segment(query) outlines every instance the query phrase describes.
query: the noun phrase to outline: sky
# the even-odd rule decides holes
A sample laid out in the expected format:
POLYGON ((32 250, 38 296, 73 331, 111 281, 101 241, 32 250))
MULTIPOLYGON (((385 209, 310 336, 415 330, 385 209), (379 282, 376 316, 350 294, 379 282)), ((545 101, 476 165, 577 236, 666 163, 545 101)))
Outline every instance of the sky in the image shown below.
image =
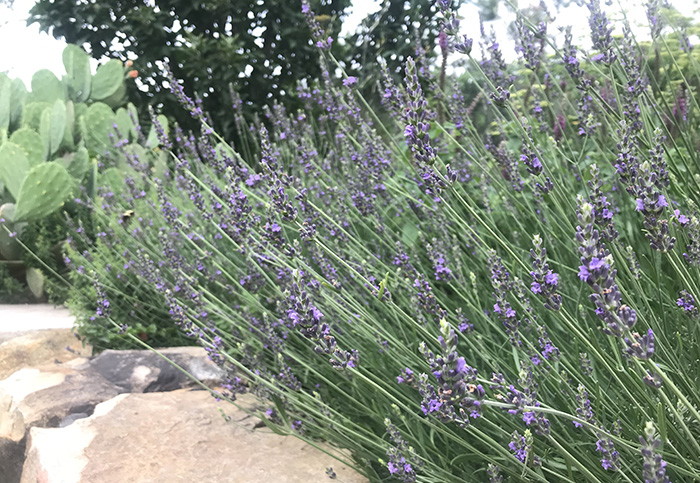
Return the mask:
MULTIPOLYGON (((44 68, 51 70, 60 78, 64 73, 61 56, 65 43, 45 33, 40 33, 38 24, 26 26, 26 17, 35 0, 15 0, 12 11, 0 4, 0 45, 4 46, 0 53, 0 72, 7 71, 10 77, 20 77, 29 88, 33 73, 44 68)), ((574 37, 581 46, 587 47, 589 31, 587 22, 588 16, 587 8, 573 4, 567 8, 559 12, 555 21, 547 28, 550 34, 556 33, 558 28, 572 24, 574 37)), ((645 13, 640 0, 602 0, 602 6, 612 20, 621 18, 622 5, 624 5, 630 22, 638 27, 635 31, 641 38, 648 37, 645 13)), ((379 10, 382 0, 355 0, 344 23, 342 34, 352 32, 367 14, 379 10)), ((501 19, 490 23, 503 46, 502 50, 507 62, 516 58, 513 42, 507 36, 507 26, 516 16, 503 6, 499 11, 502 15, 501 19)), ((462 33, 472 37, 479 37, 478 9, 473 5, 464 5, 458 13, 461 19, 462 33)), ((687 15, 691 15, 697 8, 698 0, 671 0, 671 3, 687 15)), ((539 0, 520 0, 520 9, 540 2, 539 0)), ((547 5, 551 5, 552 0, 546 0, 547 5)))

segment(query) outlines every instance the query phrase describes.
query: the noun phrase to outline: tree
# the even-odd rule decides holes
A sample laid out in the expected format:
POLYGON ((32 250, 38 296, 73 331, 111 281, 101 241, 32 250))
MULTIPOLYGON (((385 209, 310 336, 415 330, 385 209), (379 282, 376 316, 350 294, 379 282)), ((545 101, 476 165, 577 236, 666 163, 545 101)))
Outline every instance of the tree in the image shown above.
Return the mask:
MULTIPOLYGON (((390 72, 398 73, 407 56, 416 56, 416 47, 418 43, 429 58, 434 58, 440 24, 439 16, 433 0, 383 0, 381 8, 376 12, 368 15, 362 22, 357 31, 346 39, 347 44, 344 57, 347 71, 361 78, 360 84, 371 90, 374 86, 374 82, 378 77, 376 59, 379 55, 386 60, 390 72)), ((462 0, 457 0, 454 4, 459 4, 462 0)))
MULTIPOLYGON (((99 59, 104 56, 133 61, 141 83, 129 93, 143 109, 149 103, 159 105, 162 111, 186 127, 195 126, 165 87, 161 61, 168 60, 174 76, 184 81, 185 91, 190 95, 196 92, 202 96, 205 111, 209 113, 218 131, 229 137, 233 133, 229 84, 233 85, 246 106, 261 106, 275 99, 290 99, 285 94, 295 90, 297 80, 317 77, 320 72, 317 49, 310 41, 310 33, 301 10, 301 0, 203 0, 195 2, 188 0, 127 0, 84 2, 72 0, 39 0, 30 12, 28 23, 38 22, 42 30, 72 43, 85 46, 93 57, 99 59)), ((316 0, 311 2, 323 27, 332 34, 340 31, 341 17, 351 0, 316 0)))

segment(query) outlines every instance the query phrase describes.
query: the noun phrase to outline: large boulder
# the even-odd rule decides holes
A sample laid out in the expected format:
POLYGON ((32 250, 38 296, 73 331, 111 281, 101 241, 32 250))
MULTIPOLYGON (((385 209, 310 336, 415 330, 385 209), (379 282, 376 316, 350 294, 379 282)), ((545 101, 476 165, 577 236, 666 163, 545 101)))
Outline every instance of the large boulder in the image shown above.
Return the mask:
MULTIPOLYGON (((174 366, 157 353, 149 350, 107 350, 90 360, 89 367, 120 388, 121 392, 162 392, 189 387, 195 387, 200 386, 181 370, 174 366)), ((200 347, 178 347, 174 348, 159 349, 159 352, 195 378, 208 386, 217 385, 223 380, 223 371, 209 360, 204 349, 200 347)))
POLYGON ((340 481, 348 483, 365 482, 365 478, 322 452, 291 436, 281 436, 264 429, 255 429, 259 420, 227 403, 217 403, 207 391, 176 391, 163 393, 123 394, 98 405, 90 417, 78 420, 63 428, 31 428, 21 483, 121 483, 125 482, 180 483, 203 481, 222 483, 249 483, 253 482, 300 483, 329 481, 324 470, 332 466, 340 481), (225 411, 227 418, 223 417, 219 407, 225 411))
MULTIPOLYGON (((5 479, 0 479, 0 483, 18 483, 23 462, 27 434, 32 427, 47 428, 68 427, 77 420, 91 416, 97 404, 109 400, 122 393, 168 391, 195 386, 194 382, 160 356, 152 351, 106 351, 93 358, 79 358, 63 363, 55 360, 50 364, 33 368, 23 368, 0 382, 0 474, 5 479)), ((220 384, 223 376, 221 369, 209 360, 204 349, 194 347, 164 349, 161 353, 178 364, 185 371, 213 386, 220 384)))
POLYGON ((76 414, 90 415, 97 404, 112 398, 120 392, 118 388, 94 371, 76 369, 74 365, 83 363, 79 359, 63 365, 46 366, 40 369, 30 368, 22 369, 0 383, 0 474, 5 476, 7 482, 18 481, 8 475, 18 475, 22 465, 26 433, 33 427, 57 427, 66 418, 76 414))

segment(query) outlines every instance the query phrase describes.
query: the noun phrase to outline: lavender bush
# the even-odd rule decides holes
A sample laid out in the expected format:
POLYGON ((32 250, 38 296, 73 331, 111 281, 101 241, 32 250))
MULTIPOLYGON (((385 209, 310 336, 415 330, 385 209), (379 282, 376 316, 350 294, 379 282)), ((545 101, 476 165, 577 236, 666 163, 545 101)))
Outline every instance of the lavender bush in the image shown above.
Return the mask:
POLYGON ((523 15, 518 22, 520 60, 508 66, 495 36, 484 32, 480 40, 464 36, 449 0, 438 0, 435 13, 444 19, 440 47, 462 55, 479 96, 465 99, 458 88, 443 90, 421 53, 407 61, 399 83, 385 70, 383 107, 371 108, 355 90, 357 78, 332 76, 340 67, 327 51, 330 39, 304 5, 325 73, 316 85, 297 90, 307 108, 292 113, 275 104, 250 126, 233 111, 238 128, 261 153, 250 163, 209 128, 206 112, 172 80, 173 93, 202 125, 198 135, 160 130, 160 143, 170 155, 169 169, 157 176, 143 197, 115 196, 97 210, 105 234, 91 252, 82 253, 76 237, 66 253, 77 274, 95 286, 98 319, 137 340, 132 326, 143 320, 111 318, 110 310, 127 296, 157 311, 165 309, 178 329, 204 347, 229 376, 217 397, 235 403, 236 395, 248 391, 263 400, 266 411, 259 414, 272 429, 313 442, 325 440, 337 457, 377 482, 391 476, 403 481, 564 481, 687 482, 700 480, 700 330, 697 303, 700 292, 700 166, 696 145, 698 60, 671 8, 650 0, 647 7, 653 42, 638 43, 628 28, 617 38, 598 0, 589 2, 592 52, 574 45, 570 31, 559 41, 523 15), (105 252, 121 259, 106 268, 105 252))

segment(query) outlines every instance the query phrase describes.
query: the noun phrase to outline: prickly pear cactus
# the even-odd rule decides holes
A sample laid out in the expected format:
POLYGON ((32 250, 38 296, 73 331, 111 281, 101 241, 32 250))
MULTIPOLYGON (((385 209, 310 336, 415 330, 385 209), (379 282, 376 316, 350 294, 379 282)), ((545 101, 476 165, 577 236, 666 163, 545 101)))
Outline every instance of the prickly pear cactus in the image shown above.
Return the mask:
POLYGON ((11 95, 12 91, 11 80, 4 74, 0 74, 0 130, 8 131, 10 126, 11 108, 11 95))
POLYGON ((102 101, 114 95, 123 84, 124 76, 124 69, 120 60, 112 59, 98 67, 96 74, 92 77, 92 88, 90 98, 96 101, 102 101))
POLYGON ((46 102, 30 102, 23 107, 22 122, 22 127, 27 127, 37 132, 40 132, 41 126, 41 118, 44 111, 52 105, 46 102))
POLYGON ((26 272, 26 282, 35 298, 39 299, 43 296, 44 292, 45 279, 44 276, 40 270, 36 268, 29 268, 26 272))
POLYGON ((114 133, 113 126, 115 123, 115 115, 110 107, 103 103, 97 102, 88 107, 82 117, 84 121, 83 129, 85 130, 84 138, 88 149, 98 154, 102 154, 106 151, 110 151, 113 147, 113 141, 110 135, 114 133))
POLYGON ((60 100, 56 100, 51 108, 45 109, 41 118, 40 129, 42 140, 44 144, 44 148, 45 158, 49 158, 56 153, 63 142, 67 119, 66 106, 64 101, 60 100))
POLYGON ((17 199, 14 217, 15 222, 36 220, 45 217, 63 207, 73 188, 74 184, 73 180, 64 167, 55 162, 47 162, 34 167, 28 173, 22 184, 17 199))
POLYGON ((15 205, 10 203, 7 203, 0 206, 0 257, 6 260, 16 260, 21 256, 22 248, 17 239, 17 228, 13 222, 15 205))
POLYGON ((62 56, 63 63, 67 73, 64 79, 68 87, 69 96, 77 102, 86 102, 90 97, 92 82, 92 77, 90 65, 90 57, 79 46, 68 44, 64 50, 62 56))
POLYGON ((34 166, 44 161, 45 160, 43 152, 43 143, 40 135, 30 128, 26 127, 14 131, 10 137, 9 141, 17 145, 22 148, 29 162, 30 166, 34 166))
POLYGON ((52 104, 56 99, 65 100, 66 96, 66 86, 58 79, 54 73, 46 69, 42 69, 35 73, 31 82, 31 100, 35 102, 46 102, 52 104))
POLYGON ((21 186, 30 168, 30 163, 21 147, 7 140, 0 148, 0 179, 13 198, 17 201, 21 186))
POLYGON ((75 153, 68 153, 56 161, 64 166, 70 175, 77 181, 82 181, 88 171, 90 160, 86 147, 81 146, 75 153))

